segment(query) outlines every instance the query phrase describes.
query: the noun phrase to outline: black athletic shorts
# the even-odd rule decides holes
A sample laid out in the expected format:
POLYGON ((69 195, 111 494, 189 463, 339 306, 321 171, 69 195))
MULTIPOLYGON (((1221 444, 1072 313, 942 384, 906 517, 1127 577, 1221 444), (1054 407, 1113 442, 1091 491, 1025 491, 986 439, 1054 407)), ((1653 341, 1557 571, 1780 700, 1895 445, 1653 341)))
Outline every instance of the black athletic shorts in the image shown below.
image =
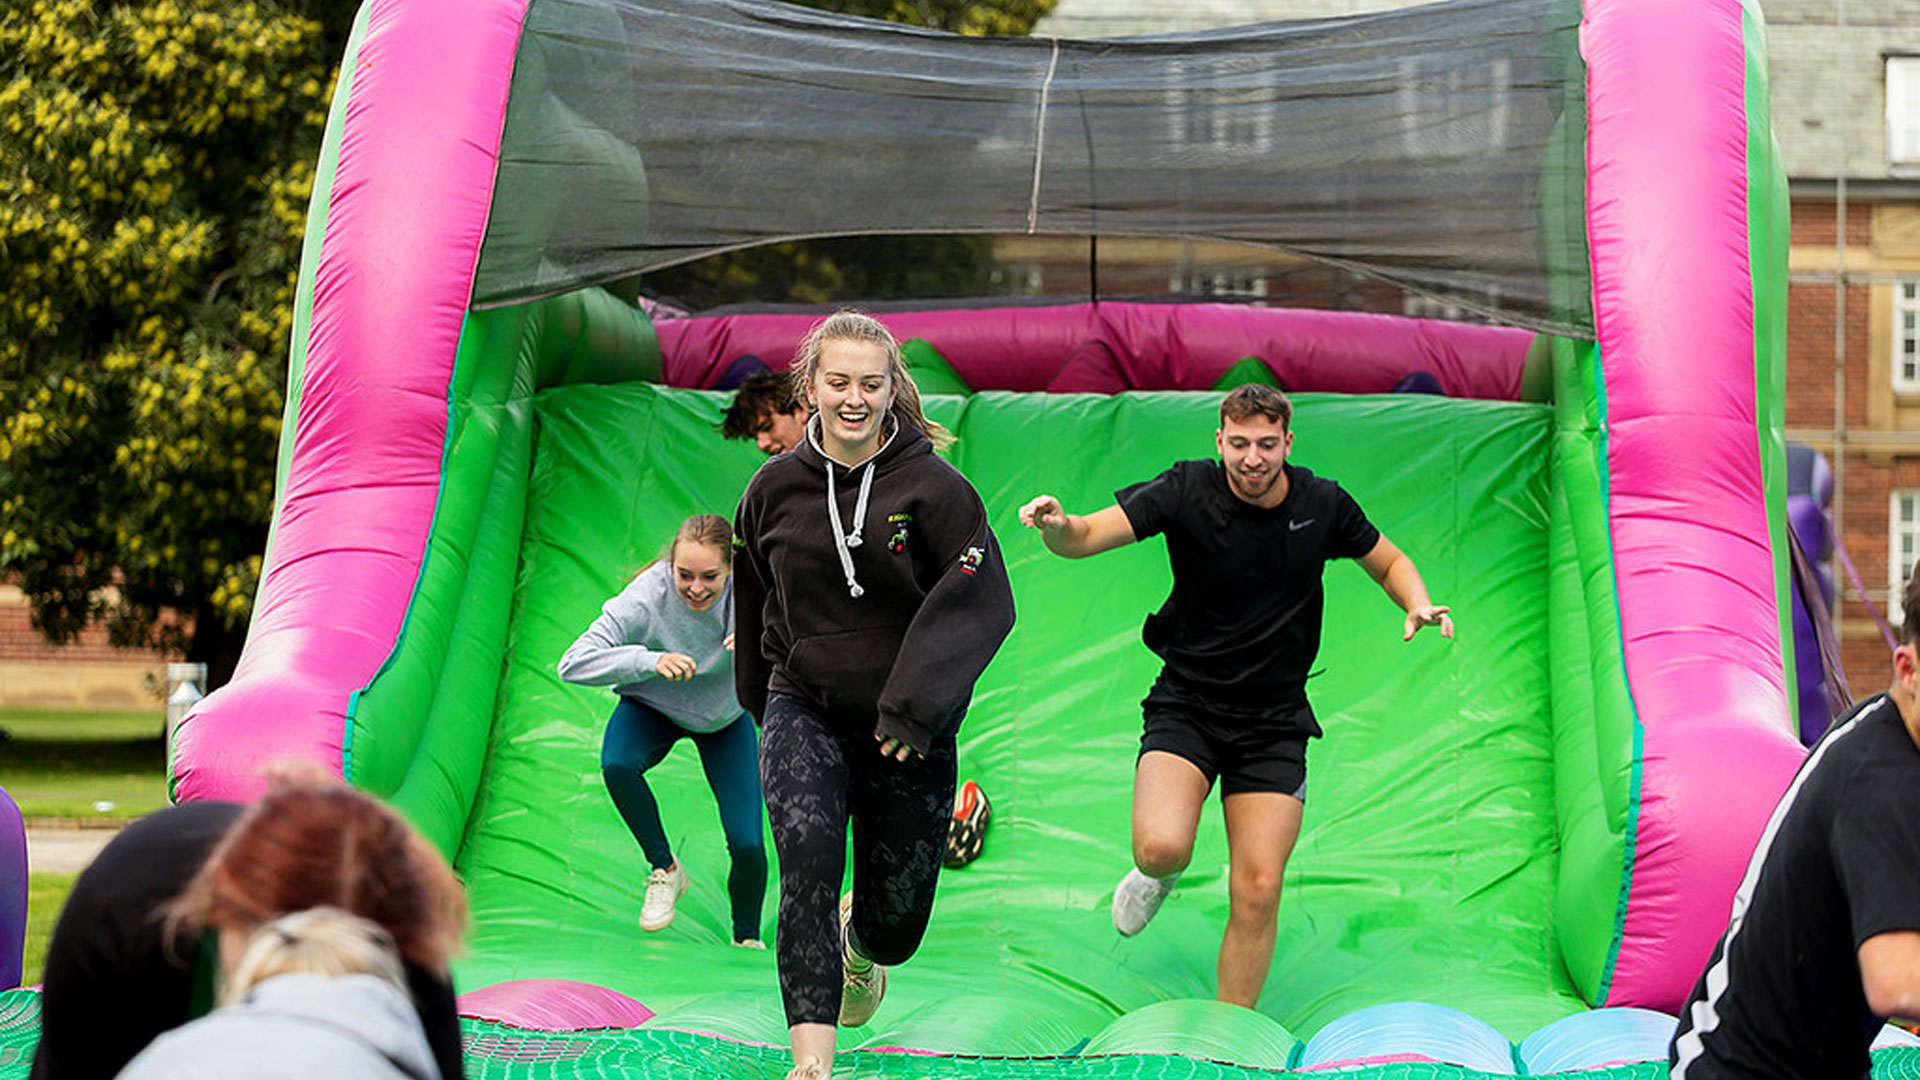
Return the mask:
POLYGON ((1155 750, 1171 753, 1197 766, 1211 784, 1217 777, 1223 797, 1244 792, 1273 792, 1291 796, 1305 803, 1307 730, 1314 730, 1310 705, 1303 701, 1285 715, 1258 720, 1215 715, 1197 706, 1155 701, 1146 704, 1140 754, 1155 750))

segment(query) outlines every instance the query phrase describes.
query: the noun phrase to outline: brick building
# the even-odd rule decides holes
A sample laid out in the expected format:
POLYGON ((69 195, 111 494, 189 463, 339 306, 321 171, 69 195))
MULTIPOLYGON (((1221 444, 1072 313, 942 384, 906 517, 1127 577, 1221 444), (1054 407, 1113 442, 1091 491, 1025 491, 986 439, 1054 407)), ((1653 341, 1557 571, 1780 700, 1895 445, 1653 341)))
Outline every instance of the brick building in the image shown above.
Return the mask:
POLYGON ((1767 6, 1775 131, 1790 180, 1792 204, 1787 325, 1787 435, 1828 455, 1835 479, 1832 513, 1861 587, 1855 589, 1840 559, 1833 566, 1841 595, 1835 626, 1850 687, 1857 697, 1883 688, 1888 680, 1888 648, 1875 615, 1899 622, 1899 586, 1920 551, 1920 4, 1909 0, 1777 0, 1767 6))
POLYGON ((155 652, 118 649, 108 644, 104 627, 91 627, 76 643, 61 648, 50 645, 31 625, 26 597, 16 585, 0 582, 0 706, 18 706, 162 711, 167 661, 174 658, 155 652))

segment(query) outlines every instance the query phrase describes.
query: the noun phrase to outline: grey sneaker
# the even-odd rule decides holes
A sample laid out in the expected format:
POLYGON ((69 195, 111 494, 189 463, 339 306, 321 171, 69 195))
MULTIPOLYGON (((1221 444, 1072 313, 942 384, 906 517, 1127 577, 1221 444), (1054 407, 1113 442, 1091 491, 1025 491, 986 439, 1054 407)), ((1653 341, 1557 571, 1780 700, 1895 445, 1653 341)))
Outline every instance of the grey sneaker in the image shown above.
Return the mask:
POLYGON ((1116 888, 1112 905, 1112 918, 1115 928, 1121 935, 1129 937, 1136 935, 1151 921, 1175 886, 1179 877, 1177 873, 1164 878, 1149 877, 1136 868, 1129 871, 1116 888))
POLYGON ((688 877, 681 865, 676 862, 671 868, 653 870, 647 880, 642 912, 639 918, 640 929, 650 932, 665 929, 673 920, 678 899, 688 888, 688 877))
POLYGON ((850 937, 852 895, 849 891, 840 900, 840 925, 843 965, 843 993, 839 1018, 842 1027, 857 1027, 865 1025, 877 1010, 885 993, 887 980, 885 967, 859 955, 851 946, 850 937))

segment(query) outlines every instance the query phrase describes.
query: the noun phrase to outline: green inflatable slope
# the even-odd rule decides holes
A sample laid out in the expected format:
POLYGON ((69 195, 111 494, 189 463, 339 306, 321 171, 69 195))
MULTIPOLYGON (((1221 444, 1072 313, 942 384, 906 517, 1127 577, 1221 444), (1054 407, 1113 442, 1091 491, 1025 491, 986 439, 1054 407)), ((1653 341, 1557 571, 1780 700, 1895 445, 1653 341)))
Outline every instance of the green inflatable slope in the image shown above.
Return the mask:
MULTIPOLYGON (((1352 562, 1330 566, 1324 643, 1311 694, 1328 736, 1312 745, 1306 827, 1285 881, 1278 950, 1260 1010, 1296 1038, 1368 1004, 1418 1000, 1458 1006, 1515 1039, 1581 1008, 1554 944, 1555 783, 1548 655, 1550 411, 1546 407, 1426 398, 1303 395, 1299 395, 1294 461, 1341 480, 1388 534, 1416 558, 1436 599, 1453 605, 1460 637, 1400 642, 1401 614, 1352 562)), ((1177 457, 1211 456, 1217 394, 1021 395, 992 392, 928 403, 962 437, 950 455, 985 497, 1013 575, 1020 623, 981 683, 961 740, 961 775, 981 781, 996 811, 982 859, 943 876, 932 927, 918 957, 894 973, 886 1004, 870 1027, 843 1032, 843 1047, 905 1046, 969 1054, 1060 1056, 1086 1044, 1138 1049, 1123 1014, 1168 1000, 1212 997, 1215 953, 1227 906, 1226 855, 1216 802, 1207 810, 1192 868, 1155 923, 1136 939, 1119 939, 1108 920, 1111 887, 1128 866, 1128 811, 1141 697, 1157 668, 1138 631, 1169 585, 1163 544, 1158 539, 1079 563, 1053 557, 1014 520, 1017 506, 1043 490, 1087 511, 1110 503, 1115 488, 1153 475, 1177 457)), ((606 795, 597 764, 610 693, 560 683, 553 664, 624 580, 657 554, 680 519, 702 510, 730 514, 760 455, 714 434, 725 396, 630 383, 564 386, 533 395, 532 464, 499 683, 460 691, 495 700, 482 775, 456 859, 473 897, 474 935, 456 978, 465 989, 517 978, 561 976, 625 991, 661 1014, 646 1030, 677 1028, 778 1045, 785 1041, 772 954, 727 947, 724 840, 692 746, 683 744, 650 775, 692 887, 668 931, 642 935, 635 923, 646 865, 606 795)), ((779 1076, 778 1053, 691 1040, 736 1063, 705 1059, 718 1073, 779 1076)), ((917 1057, 916 1075, 976 1075, 917 1057)))

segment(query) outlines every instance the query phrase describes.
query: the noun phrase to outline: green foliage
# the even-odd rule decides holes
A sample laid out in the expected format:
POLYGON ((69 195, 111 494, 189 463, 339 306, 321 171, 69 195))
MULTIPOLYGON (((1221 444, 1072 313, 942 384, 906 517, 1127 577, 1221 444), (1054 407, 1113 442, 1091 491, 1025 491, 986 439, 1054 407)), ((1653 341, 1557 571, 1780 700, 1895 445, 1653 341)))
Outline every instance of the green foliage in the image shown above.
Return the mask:
MULTIPOLYGON (((14 575, 29 597, 36 627, 56 643, 103 619, 116 644, 171 648, 210 663, 215 684, 230 670, 257 580, 271 502, 301 235, 334 72, 357 4, 352 0, 154 0, 118 4, 73 0, 0 0, 0 575, 14 575)), ((977 238, 846 240, 781 246, 680 275, 688 290, 717 303, 740 296, 824 299, 989 291, 990 248, 977 238)), ((825 0, 813 6, 971 34, 1025 34, 1056 0, 825 0)))
POLYGON ((730 303, 774 300, 816 304, 953 296, 984 296, 1006 291, 994 275, 992 238, 983 236, 894 236, 876 235, 784 242, 732 252, 647 274, 642 280, 646 290, 696 310, 730 303))
MULTIPOLYGON (((642 289, 698 310, 735 302, 782 301, 823 304, 846 301, 988 296, 1009 291, 995 275, 991 238, 975 236, 858 236, 779 243, 721 255, 644 275, 642 289)), ((831 12, 877 18, 968 35, 1024 35, 1056 6, 1057 0, 798 0, 802 5, 831 12)))
POLYGON ((344 0, 238 3, 191 0, 109 5, 79 0, 0 0, 0 572, 17 574, 42 633, 58 643, 103 618, 116 644, 172 647, 222 666, 249 611, 268 519, 300 242, 330 87, 354 7, 344 0))

